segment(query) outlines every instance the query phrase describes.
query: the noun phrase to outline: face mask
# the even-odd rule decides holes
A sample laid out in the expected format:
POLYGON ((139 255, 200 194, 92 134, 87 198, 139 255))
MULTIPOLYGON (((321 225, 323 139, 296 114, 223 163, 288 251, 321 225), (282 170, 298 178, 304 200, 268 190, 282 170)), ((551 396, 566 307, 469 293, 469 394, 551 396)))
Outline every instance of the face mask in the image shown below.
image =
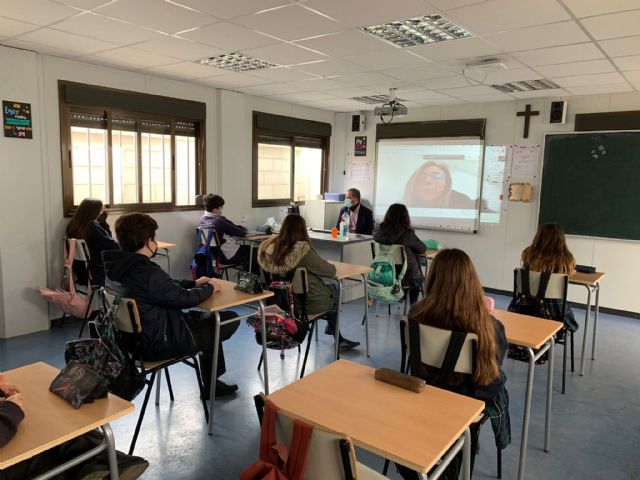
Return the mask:
POLYGON ((149 258, 153 258, 156 257, 158 249, 158 246, 157 241, 156 243, 154 239, 153 241, 155 245, 155 250, 151 250, 151 249, 148 244, 147 247, 152 253, 151 257, 149 258))
POLYGON ((352 206, 352 202, 351 199, 347 198, 344 201, 344 206, 348 208, 350 208, 352 206))

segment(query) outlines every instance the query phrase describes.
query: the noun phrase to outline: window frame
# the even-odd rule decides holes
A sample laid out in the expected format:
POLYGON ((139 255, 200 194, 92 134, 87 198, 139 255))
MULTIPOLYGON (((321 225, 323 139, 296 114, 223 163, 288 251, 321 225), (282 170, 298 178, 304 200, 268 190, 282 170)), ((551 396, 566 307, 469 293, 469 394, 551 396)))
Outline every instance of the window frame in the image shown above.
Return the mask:
MULTIPOLYGON (((197 119, 172 115, 162 115, 132 110, 128 110, 102 105, 78 105, 64 102, 64 86, 69 85, 81 85, 74 82, 59 81, 59 106, 63 204, 64 217, 71 217, 75 212, 73 193, 72 147, 71 138, 71 112, 80 112, 105 115, 107 128, 107 156, 106 161, 109 202, 104 205, 109 212, 122 213, 135 211, 148 213, 201 210, 201 205, 191 205, 176 205, 176 143, 175 139, 176 129, 176 122, 192 122, 196 124, 196 154, 195 183, 196 195, 203 194, 206 190, 206 119, 197 119), (160 203, 142 203, 142 161, 141 122, 144 120, 168 121, 171 126, 171 183, 172 201, 160 203), (114 116, 136 120, 137 150, 136 158, 138 173, 137 178, 139 203, 113 204, 113 181, 112 122, 114 116)), ((86 86, 110 92, 122 92, 122 94, 145 95, 141 93, 86 85, 86 86)))
MULTIPOLYGON (((258 117, 267 116, 277 120, 282 119, 284 123, 295 122, 302 125, 307 124, 319 123, 296 118, 267 114, 261 112, 253 111, 252 152, 252 208, 288 206, 290 202, 297 201, 294 197, 295 187, 295 153, 296 147, 306 147, 317 148, 315 141, 319 141, 322 145, 323 150, 321 172, 321 193, 326 190, 328 183, 328 175, 331 129, 330 124, 321 124, 329 127, 329 134, 314 133, 302 127, 300 131, 294 131, 288 129, 259 126, 258 117), (290 167, 290 194, 289 198, 273 199, 258 199, 258 147, 261 135, 267 135, 287 139, 291 148, 290 167), (304 143, 308 139, 313 141, 304 143)), ((273 142, 277 145, 284 145, 284 143, 273 142)), ((298 203, 304 205, 304 200, 298 203)))

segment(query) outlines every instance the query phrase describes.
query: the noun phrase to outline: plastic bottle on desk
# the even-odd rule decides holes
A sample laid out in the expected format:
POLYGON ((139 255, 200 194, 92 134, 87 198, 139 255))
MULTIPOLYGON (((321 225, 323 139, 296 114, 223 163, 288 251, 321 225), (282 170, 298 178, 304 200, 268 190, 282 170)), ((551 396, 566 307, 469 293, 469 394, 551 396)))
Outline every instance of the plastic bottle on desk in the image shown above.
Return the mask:
POLYGON ((341 218, 340 227, 340 237, 345 240, 348 240, 348 236, 350 220, 350 217, 348 212, 344 212, 341 218))

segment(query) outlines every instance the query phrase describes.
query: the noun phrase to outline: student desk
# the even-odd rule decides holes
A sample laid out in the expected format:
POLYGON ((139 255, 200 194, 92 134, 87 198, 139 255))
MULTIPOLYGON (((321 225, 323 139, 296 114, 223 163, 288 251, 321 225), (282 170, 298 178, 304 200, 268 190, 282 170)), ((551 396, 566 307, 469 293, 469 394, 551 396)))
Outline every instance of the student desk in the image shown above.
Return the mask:
POLYGON ((23 409, 26 417, 19 426, 17 434, 7 445, 0 450, 0 469, 4 469, 64 443, 97 428, 101 428, 105 439, 100 445, 80 456, 49 471, 45 478, 58 474, 106 450, 108 454, 111 480, 119 480, 116 456, 114 436, 109 423, 134 411, 134 404, 110 394, 107 399, 100 399, 91 404, 82 405, 79 409, 75 409, 59 397, 48 391, 51 382, 59 370, 43 362, 38 362, 6 372, 7 383, 16 384, 24 396, 23 409))
POLYGON ((464 478, 468 480, 470 472, 470 438, 469 427, 477 418, 485 407, 483 402, 430 386, 417 393, 375 380, 373 368, 345 360, 339 360, 316 371, 272 394, 268 398, 284 411, 309 423, 342 433, 351 438, 355 445, 419 472, 423 478, 440 459, 445 457, 444 465, 428 477, 434 480, 440 476, 447 463, 459 450, 463 451, 464 478), (453 446, 452 452, 446 452, 453 446))
MULTIPOLYGON (((367 358, 369 355, 369 344, 368 313, 367 274, 373 269, 369 266, 355 265, 333 261, 328 262, 336 267, 336 274, 335 279, 338 279, 339 291, 338 311, 336 313, 336 321, 335 328, 338 333, 340 330, 340 313, 344 290, 354 288, 362 284, 364 291, 364 312, 365 334, 366 352, 367 358), (343 281, 348 279, 359 283, 352 285, 344 286, 343 281)), ((335 360, 339 359, 339 336, 334 331, 335 343, 335 360)))
POLYGON ((177 245, 173 243, 159 241, 155 242, 157 243, 158 250, 164 250, 164 253, 159 253, 158 251, 158 255, 166 257, 167 261, 168 269, 168 273, 170 277, 171 275, 171 266, 170 261, 169 250, 175 248, 177 245))
POLYGON ((592 340, 592 355, 591 359, 595 360, 596 339, 597 331, 597 326, 599 311, 600 280, 606 275, 601 272, 587 273, 575 272, 569 276, 569 284, 584 286, 587 290, 587 304, 586 308, 584 330, 580 366, 580 377, 584 374, 588 328, 590 318, 591 304, 591 294, 595 291, 595 303, 594 320, 592 340))
POLYGON ((545 352, 549 351, 548 360, 547 389, 545 419, 545 432, 544 451, 548 452, 550 447, 550 420, 552 393, 554 348, 554 336, 562 327, 562 322, 552 321, 530 316, 499 310, 493 310, 492 315, 503 323, 509 344, 523 346, 529 355, 529 363, 525 397, 521 443, 520 448, 520 457, 517 480, 522 480, 524 476, 532 394, 535 363, 545 352))
MULTIPOLYGON (((201 303, 198 308, 210 311, 214 313, 214 338, 219 338, 221 325, 240 321, 254 314, 254 312, 223 321, 222 322, 220 317, 219 312, 237 306, 251 304, 249 303, 258 302, 262 323, 262 351, 264 366, 265 391, 268 395, 269 390, 265 319, 264 304, 263 300, 274 295, 272 291, 266 290, 259 294, 250 294, 234 289, 236 283, 219 279, 215 279, 216 284, 220 286, 221 290, 201 303)), ((213 432, 213 424, 216 384, 216 378, 219 343, 217 340, 214 344, 212 367, 212 374, 210 392, 210 405, 208 432, 211 436, 213 432)))
POLYGON ((249 272, 252 272, 253 254, 253 250, 257 248, 264 241, 276 235, 274 234, 270 235, 264 234, 256 234, 254 235, 250 235, 243 237, 234 237, 235 241, 240 245, 249 245, 250 249, 249 264, 249 272))

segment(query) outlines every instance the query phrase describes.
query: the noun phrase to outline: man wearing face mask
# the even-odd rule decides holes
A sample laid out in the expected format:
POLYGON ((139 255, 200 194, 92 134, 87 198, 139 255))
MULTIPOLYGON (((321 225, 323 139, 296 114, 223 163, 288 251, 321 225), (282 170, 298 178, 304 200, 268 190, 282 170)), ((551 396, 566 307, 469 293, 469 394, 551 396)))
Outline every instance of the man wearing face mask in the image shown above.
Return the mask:
MULTIPOLYGON (((174 280, 158 265, 151 261, 159 249, 154 237, 159 224, 150 216, 139 212, 121 216, 116 222, 115 231, 121 250, 109 250, 102 253, 106 276, 105 288, 111 293, 136 300, 142 323, 142 357, 149 362, 171 359, 179 356, 201 352, 200 359, 205 394, 209 395, 214 341, 219 342, 219 349, 217 378, 226 371, 221 342, 231 337, 238 327, 239 321, 220 326, 220 339, 214 339, 214 324, 210 313, 187 309, 195 307, 220 290, 213 279, 201 277, 196 280, 174 280)), ((216 390, 217 397, 231 394, 237 390, 237 385, 229 385, 217 379, 216 390)), ((237 316, 234 312, 221 312, 221 319, 225 320, 237 316)))
POLYGON ((353 233, 371 235, 373 231, 374 225, 373 215, 372 211, 360 203, 361 196, 360 191, 355 188, 351 188, 346 192, 345 199, 345 205, 340 211, 336 225, 336 228, 339 228, 340 223, 345 212, 349 212, 349 232, 353 233))

